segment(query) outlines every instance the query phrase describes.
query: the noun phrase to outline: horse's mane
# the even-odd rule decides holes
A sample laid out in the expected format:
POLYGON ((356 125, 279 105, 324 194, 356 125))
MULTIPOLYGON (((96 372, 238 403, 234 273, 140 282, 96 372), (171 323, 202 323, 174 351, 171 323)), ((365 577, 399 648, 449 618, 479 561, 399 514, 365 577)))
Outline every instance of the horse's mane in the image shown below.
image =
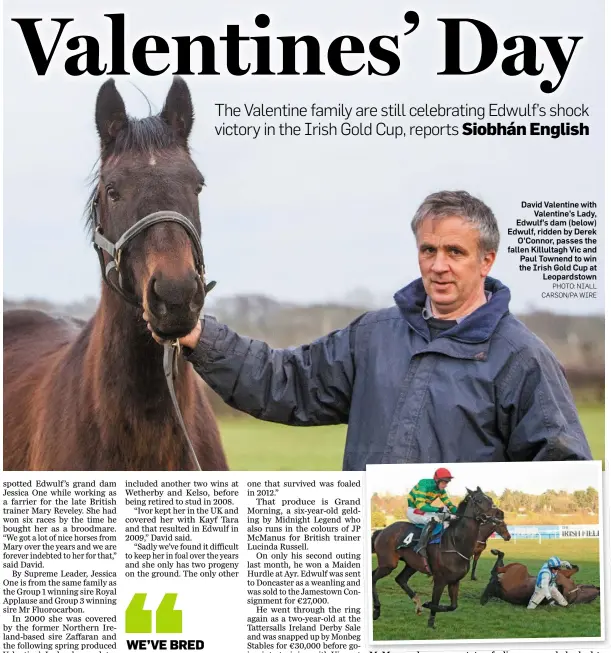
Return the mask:
MULTIPOLYGON (((125 128, 118 133, 116 139, 104 150, 104 157, 123 154, 127 152, 139 153, 151 153, 180 144, 179 143, 176 133, 164 119, 158 114, 139 119, 129 117, 125 128)), ((92 234, 95 222, 95 216, 93 201, 96 197, 100 171, 100 160, 99 158, 90 179, 91 191, 84 212, 87 231, 92 234)), ((184 147, 184 142, 180 143, 184 147)))
POLYGON ((467 506, 468 505, 469 495, 467 495, 459 504, 457 508, 457 515, 461 516, 462 517, 463 516, 467 506))

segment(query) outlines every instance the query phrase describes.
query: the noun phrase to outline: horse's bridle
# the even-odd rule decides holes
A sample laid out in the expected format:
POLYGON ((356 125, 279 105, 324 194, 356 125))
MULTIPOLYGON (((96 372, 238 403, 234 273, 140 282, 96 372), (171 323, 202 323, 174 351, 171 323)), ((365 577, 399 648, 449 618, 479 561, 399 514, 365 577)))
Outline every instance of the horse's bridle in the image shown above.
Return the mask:
MULTIPOLYGON (((129 303, 139 308, 143 307, 136 296, 127 292, 123 286, 120 264, 122 253, 134 238, 154 225, 162 223, 175 223, 184 228, 192 243, 196 268, 203 286, 204 299, 217 283, 214 281, 205 283, 205 269, 203 251, 199 234, 191 221, 181 214, 173 211, 159 211, 147 215, 126 230, 114 243, 104 236, 98 213, 99 197, 97 194, 92 201, 92 213, 94 220, 93 246, 98 255, 103 279, 107 285, 129 303), (105 262, 104 251, 110 255, 110 262, 105 262)), ((171 399, 183 434, 196 470, 202 471, 185 425, 175 392, 174 382, 178 371, 178 357, 180 353, 179 339, 164 344, 163 369, 171 399)))
MULTIPOLYGON (((496 525, 501 524, 503 520, 496 517, 492 515, 484 514, 479 514, 475 517, 463 516, 474 520, 481 525, 491 523, 496 525)), ((491 500, 493 510, 498 510, 498 509, 491 500)), ((475 507, 479 508, 479 504, 475 503, 475 507)))
POLYGON ((496 525, 500 524, 504 520, 488 515, 478 515, 477 517, 473 517, 468 515, 460 515, 460 518, 465 519, 470 519, 477 522, 478 524, 483 525, 489 523, 495 524, 496 525))
MULTIPOLYGON (((476 517, 472 517, 467 515, 460 515, 458 519, 470 519, 476 522, 481 525, 488 523, 498 524, 502 523, 503 520, 493 516, 484 514, 485 515, 477 515, 476 517)), ((444 551, 444 553, 455 553, 466 560, 470 560, 471 559, 454 549, 444 551)), ((477 541, 480 543, 485 544, 485 542, 477 541)), ((475 504, 476 506, 479 504, 475 504)))

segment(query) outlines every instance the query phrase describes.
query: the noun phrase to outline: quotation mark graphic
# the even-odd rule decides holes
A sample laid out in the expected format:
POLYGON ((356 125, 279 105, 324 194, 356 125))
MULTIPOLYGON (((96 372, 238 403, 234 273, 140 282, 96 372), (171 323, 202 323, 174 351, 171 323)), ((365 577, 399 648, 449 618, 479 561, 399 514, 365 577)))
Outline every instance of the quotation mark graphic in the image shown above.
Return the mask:
MULTIPOLYGON (((147 597, 147 593, 135 593, 125 612, 125 632, 130 634, 139 633, 149 634, 153 632, 152 621, 152 610, 144 609, 144 605, 147 597)), ((174 608, 178 594, 174 593, 166 593, 157 608, 155 613, 156 633, 171 634, 182 633, 182 610, 175 610, 174 608)))

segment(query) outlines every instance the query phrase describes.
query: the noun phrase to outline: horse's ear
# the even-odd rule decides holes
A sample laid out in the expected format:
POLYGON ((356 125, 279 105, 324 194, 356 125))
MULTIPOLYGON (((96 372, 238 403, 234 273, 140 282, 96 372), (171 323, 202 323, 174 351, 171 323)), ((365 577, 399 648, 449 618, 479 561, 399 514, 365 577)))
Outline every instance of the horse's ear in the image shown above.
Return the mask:
POLYGON ((466 488, 467 493, 470 497, 473 493, 469 488, 466 488))
POLYGON ((482 493, 483 493, 483 492, 478 484, 477 488, 477 492, 482 493))
POLYGON ((175 75, 173 82, 166 98, 165 102, 161 115, 162 119, 173 129, 180 140, 186 145, 193 125, 194 117, 194 112, 190 92, 186 83, 181 77, 175 75))
POLYGON ((97 130, 100 137, 102 146, 105 147, 113 142, 118 134, 127 124, 127 116, 123 99, 117 90, 113 79, 108 79, 101 87, 97 96, 95 117, 97 130))

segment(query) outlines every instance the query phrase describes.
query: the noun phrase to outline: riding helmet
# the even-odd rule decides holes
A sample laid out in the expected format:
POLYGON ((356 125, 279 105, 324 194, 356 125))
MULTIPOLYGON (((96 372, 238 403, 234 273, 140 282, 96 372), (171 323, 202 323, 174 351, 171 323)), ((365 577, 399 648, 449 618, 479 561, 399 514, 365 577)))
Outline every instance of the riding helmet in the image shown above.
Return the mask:
POLYGON ((448 469, 444 468, 440 468, 435 471, 434 477, 434 481, 438 482, 441 481, 452 481, 453 477, 448 469))

